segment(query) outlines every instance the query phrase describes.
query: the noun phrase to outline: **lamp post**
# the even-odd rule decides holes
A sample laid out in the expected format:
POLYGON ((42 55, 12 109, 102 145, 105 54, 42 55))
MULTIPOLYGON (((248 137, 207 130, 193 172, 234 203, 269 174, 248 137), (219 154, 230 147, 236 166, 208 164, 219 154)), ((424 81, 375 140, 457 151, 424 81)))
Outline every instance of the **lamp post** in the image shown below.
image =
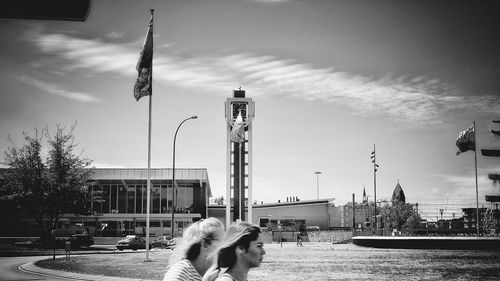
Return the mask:
POLYGON ((173 147, 173 156, 172 183, 172 192, 173 190, 172 197, 172 213, 171 228, 172 238, 174 238, 174 227, 175 207, 175 197, 176 193, 175 182, 175 151, 176 137, 179 130, 182 124, 188 120, 192 119, 196 119, 199 117, 195 116, 191 116, 191 117, 185 119, 179 124, 177 128, 174 136, 173 147))
POLYGON ((323 173, 319 171, 317 171, 313 173, 316 174, 317 180, 317 200, 319 200, 319 175, 323 173))

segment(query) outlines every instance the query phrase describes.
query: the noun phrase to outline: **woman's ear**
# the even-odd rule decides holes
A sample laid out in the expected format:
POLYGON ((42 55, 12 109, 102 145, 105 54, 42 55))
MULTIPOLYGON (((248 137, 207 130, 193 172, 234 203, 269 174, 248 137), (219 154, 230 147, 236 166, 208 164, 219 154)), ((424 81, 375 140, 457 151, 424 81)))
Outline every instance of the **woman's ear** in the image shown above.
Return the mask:
POLYGON ((245 250, 243 246, 237 246, 235 249, 237 255, 245 253, 245 250))

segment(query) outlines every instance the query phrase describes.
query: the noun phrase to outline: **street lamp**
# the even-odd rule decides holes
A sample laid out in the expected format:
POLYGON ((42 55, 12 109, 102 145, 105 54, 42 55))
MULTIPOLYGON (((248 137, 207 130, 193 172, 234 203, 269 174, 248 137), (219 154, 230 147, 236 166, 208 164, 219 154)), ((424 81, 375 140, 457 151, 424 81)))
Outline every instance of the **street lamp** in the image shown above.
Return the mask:
POLYGON ((323 173, 319 171, 317 171, 313 173, 316 174, 317 180, 317 198, 319 201, 319 175, 323 173))
POLYGON ((175 197, 176 193, 175 182, 175 151, 176 137, 179 130, 182 124, 188 120, 192 119, 196 119, 199 117, 195 116, 191 116, 191 117, 185 119, 179 124, 177 128, 174 136, 173 147, 173 156, 172 183, 172 192, 173 190, 172 197, 172 214, 171 227, 172 239, 174 236, 174 226, 175 206, 175 197))

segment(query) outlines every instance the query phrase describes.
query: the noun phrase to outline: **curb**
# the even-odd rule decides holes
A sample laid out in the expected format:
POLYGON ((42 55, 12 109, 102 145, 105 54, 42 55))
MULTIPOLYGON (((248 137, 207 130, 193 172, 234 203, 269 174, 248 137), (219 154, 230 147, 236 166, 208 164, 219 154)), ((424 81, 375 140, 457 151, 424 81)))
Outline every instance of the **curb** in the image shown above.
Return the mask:
MULTIPOLYGON (((53 256, 53 250, 28 250, 24 251, 0 251, 0 257, 35 256, 53 256)), ((113 249, 97 248, 93 248, 95 249, 77 250, 71 251, 71 255, 77 255, 98 254, 120 254, 124 252, 113 249)), ((55 252, 56 256, 65 256, 65 250, 57 249, 55 252)))
POLYGON ((118 281, 122 280, 129 281, 152 281, 147 279, 138 279, 123 277, 118 277, 98 275, 84 274, 77 273, 71 272, 67 272, 39 267, 35 265, 35 262, 29 262, 31 263, 24 264, 19 266, 18 269, 23 272, 37 275, 47 277, 65 278, 68 279, 86 281, 118 281))

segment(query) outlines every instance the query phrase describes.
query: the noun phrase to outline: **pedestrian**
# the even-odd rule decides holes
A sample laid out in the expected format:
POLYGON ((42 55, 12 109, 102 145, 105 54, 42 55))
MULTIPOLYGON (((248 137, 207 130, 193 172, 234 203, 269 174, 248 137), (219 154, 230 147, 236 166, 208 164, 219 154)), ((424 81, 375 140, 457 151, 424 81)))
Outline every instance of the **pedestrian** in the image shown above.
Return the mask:
POLYGON ((265 254, 263 238, 260 228, 256 225, 245 222, 240 222, 230 226, 215 255, 216 262, 212 269, 207 272, 202 280, 206 281, 246 281, 248 273, 251 268, 259 267, 265 254))
POLYGON ((221 239, 224 234, 224 226, 217 218, 209 218, 195 222, 185 230, 181 239, 174 249, 168 263, 168 269, 162 281, 201 281, 202 277, 213 262, 209 258, 216 247, 217 243, 221 239))
POLYGON ((303 246, 302 241, 302 236, 300 232, 297 234, 297 246, 301 246, 301 247, 303 246))

